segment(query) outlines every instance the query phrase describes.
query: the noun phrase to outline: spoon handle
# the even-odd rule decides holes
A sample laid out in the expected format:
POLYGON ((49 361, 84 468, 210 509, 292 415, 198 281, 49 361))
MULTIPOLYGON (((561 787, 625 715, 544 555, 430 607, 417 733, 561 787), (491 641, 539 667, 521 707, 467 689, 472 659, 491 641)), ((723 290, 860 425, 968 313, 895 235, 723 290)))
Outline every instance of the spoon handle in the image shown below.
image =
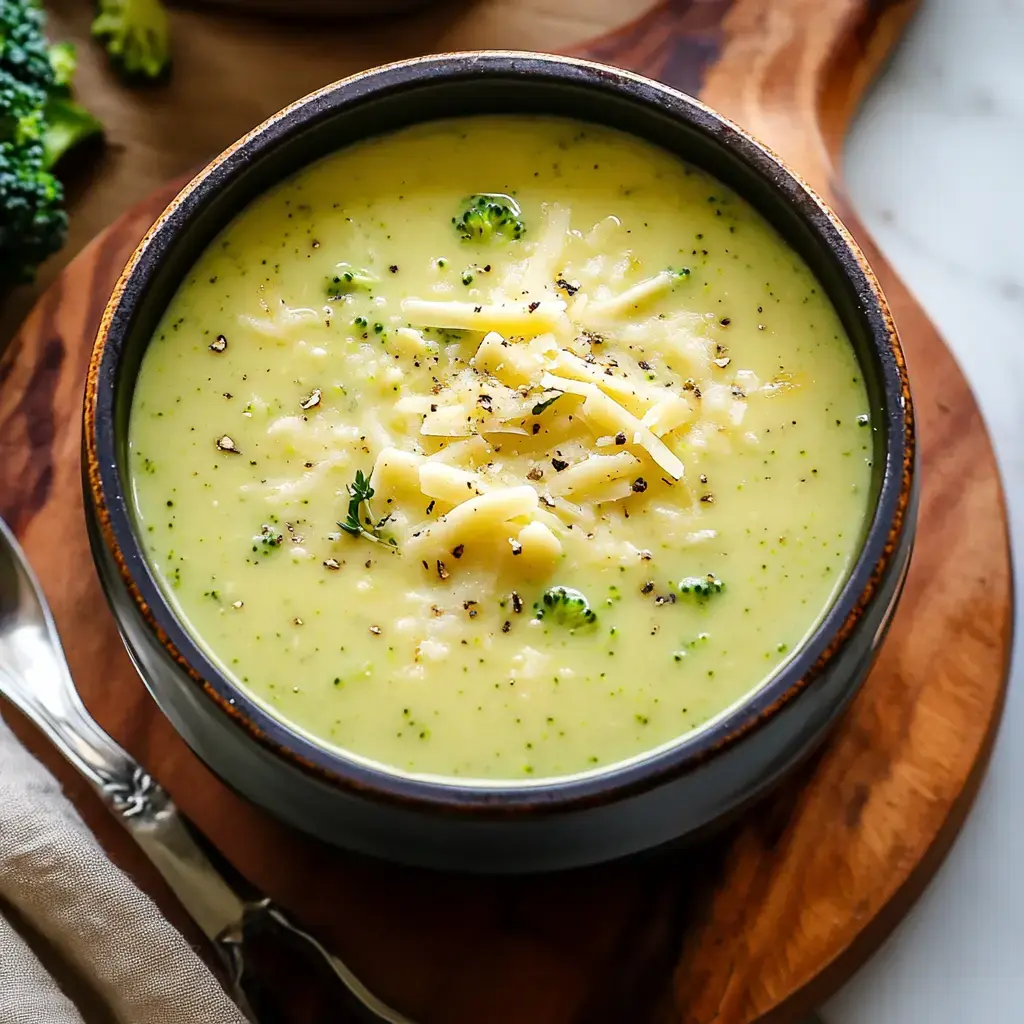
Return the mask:
POLYGON ((92 786, 153 863, 198 926, 207 935, 224 964, 231 993, 252 1024, 273 1024, 281 1018, 247 955, 249 943, 264 926, 296 943, 308 959, 319 963, 347 990, 360 1018, 392 1024, 412 1024, 383 1003, 358 980, 349 969, 267 899, 245 900, 214 864, 167 793, 90 715, 77 692, 46 599, 14 536, 0 518, 0 693, 25 714, 92 786))

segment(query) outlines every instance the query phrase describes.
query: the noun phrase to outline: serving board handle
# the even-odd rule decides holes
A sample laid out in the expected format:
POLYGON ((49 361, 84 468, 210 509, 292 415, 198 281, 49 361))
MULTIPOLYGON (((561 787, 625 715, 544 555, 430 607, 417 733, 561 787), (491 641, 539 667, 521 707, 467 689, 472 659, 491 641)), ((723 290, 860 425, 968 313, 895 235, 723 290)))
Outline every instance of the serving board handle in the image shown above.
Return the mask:
POLYGON ((834 166, 851 120, 863 93, 918 6, 918 0, 662 0, 635 21, 577 48, 575 54, 642 73, 701 99, 754 134, 774 150, 820 193, 833 199, 843 190, 834 166))

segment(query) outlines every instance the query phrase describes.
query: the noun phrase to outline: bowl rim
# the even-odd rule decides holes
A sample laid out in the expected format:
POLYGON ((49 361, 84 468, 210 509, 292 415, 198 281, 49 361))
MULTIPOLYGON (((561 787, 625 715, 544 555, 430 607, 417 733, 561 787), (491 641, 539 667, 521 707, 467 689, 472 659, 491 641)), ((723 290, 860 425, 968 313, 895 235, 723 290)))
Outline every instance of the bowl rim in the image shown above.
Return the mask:
MULTIPOLYGON (((283 108, 222 152, 181 189, 139 243, 120 276, 104 309, 89 362, 84 401, 83 463, 87 511, 94 516, 102 543, 146 628, 219 713, 288 764, 350 794, 418 810, 490 817, 521 813, 544 814, 580 809, 623 799, 690 772, 762 726, 811 685, 847 643, 891 567, 910 515, 915 473, 914 413, 904 356, 888 306, 864 254, 831 208, 767 146, 701 101, 639 74, 584 59, 526 51, 484 50, 425 56, 379 66, 327 85, 283 108), (164 251, 210 196, 237 176, 249 162, 289 140, 312 123, 381 93, 478 75, 546 77, 551 83, 582 87, 652 107, 709 135, 786 195, 804 223, 839 262, 869 329, 874 355, 880 365, 885 411, 885 465, 871 520, 855 562, 814 629, 776 673, 708 726, 629 760, 576 775, 525 780, 476 780, 404 774, 334 750, 269 711, 221 671, 184 627, 153 576, 136 534, 128 496, 121 484, 114 413, 117 377, 135 309, 143 299, 164 251)), ((121 613, 107 590, 116 618, 121 613)))

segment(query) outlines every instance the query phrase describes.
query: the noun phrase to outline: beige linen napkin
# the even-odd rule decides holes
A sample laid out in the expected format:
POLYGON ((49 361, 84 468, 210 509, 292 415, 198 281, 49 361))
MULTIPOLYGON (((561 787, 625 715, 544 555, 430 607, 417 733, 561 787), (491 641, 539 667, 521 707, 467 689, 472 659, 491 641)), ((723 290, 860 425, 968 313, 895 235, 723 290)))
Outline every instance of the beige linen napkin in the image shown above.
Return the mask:
MULTIPOLYGON (((244 1024, 244 1018, 184 938, 165 920, 151 900, 109 861, 53 777, 20 744, 0 718, 0 902, 12 908, 95 993, 109 1009, 110 1018, 124 1024, 244 1024)), ((10 922, 0 917, 0 1024, 82 1024, 83 1018, 10 922)))

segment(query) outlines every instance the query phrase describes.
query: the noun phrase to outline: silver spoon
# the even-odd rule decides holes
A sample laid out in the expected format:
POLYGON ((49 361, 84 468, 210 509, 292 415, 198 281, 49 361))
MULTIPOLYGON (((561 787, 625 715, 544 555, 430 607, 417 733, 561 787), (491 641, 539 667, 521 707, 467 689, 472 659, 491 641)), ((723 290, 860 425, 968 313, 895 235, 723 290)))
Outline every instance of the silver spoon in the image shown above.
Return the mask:
POLYGON ((298 941, 340 980, 365 1020, 389 1024, 413 1024, 409 1019, 385 1005, 340 961, 267 899, 247 900, 237 893, 212 864, 164 789, 90 717, 77 692, 50 611, 38 581, 8 525, 0 517, 0 692, 35 724, 88 782, 157 868, 188 913, 211 940, 227 971, 231 994, 250 1021, 260 1024, 261 1011, 258 981, 246 967, 246 938, 267 925, 298 941))

